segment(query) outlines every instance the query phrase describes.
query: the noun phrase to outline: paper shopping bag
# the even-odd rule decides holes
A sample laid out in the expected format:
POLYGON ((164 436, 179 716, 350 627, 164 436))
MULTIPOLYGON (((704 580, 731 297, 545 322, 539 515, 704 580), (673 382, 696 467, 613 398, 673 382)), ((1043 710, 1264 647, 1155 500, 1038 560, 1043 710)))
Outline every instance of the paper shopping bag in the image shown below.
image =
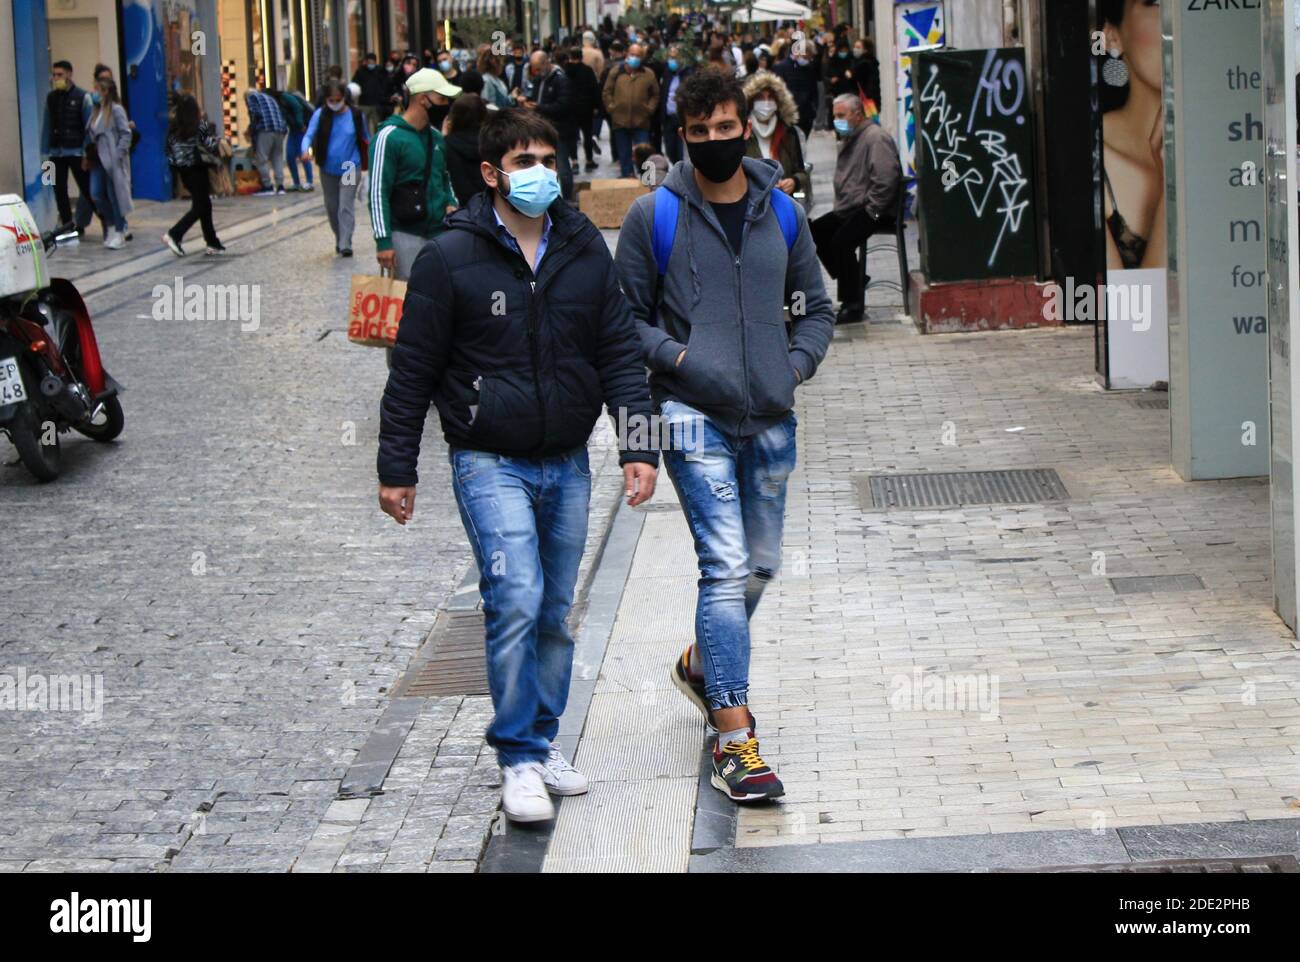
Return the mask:
POLYGON ((352 276, 348 316, 348 341, 368 346, 392 347, 395 342, 407 286, 406 282, 387 276, 358 275, 352 276))

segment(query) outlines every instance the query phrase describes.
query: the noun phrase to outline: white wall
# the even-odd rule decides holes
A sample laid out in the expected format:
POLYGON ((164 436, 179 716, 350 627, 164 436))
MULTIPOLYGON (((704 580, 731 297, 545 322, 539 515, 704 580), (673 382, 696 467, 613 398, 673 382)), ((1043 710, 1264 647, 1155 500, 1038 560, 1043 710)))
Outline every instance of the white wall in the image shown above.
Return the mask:
POLYGON ((60 2, 48 1, 46 7, 51 50, 51 61, 66 59, 73 64, 75 82, 86 89, 93 80, 93 67, 100 61, 113 67, 115 75, 119 75, 116 0, 64 0, 60 2), (60 36, 76 36, 80 26, 69 23, 61 26, 60 21, 82 21, 97 20, 98 48, 92 51, 81 45, 75 45, 72 52, 60 50, 60 36))

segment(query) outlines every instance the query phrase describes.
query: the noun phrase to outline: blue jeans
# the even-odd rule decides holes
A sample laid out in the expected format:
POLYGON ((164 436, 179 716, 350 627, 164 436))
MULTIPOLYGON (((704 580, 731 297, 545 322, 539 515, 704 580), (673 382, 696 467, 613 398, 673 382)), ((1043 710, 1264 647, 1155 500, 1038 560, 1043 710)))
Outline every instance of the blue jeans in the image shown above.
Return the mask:
POLYGON ((567 455, 544 459, 512 458, 454 447, 450 452, 455 498, 480 571, 480 588, 485 616, 487 670, 495 717, 485 734, 502 767, 546 759, 567 701, 575 643, 566 625, 586 538, 591 481, 587 450, 581 447, 567 455))
POLYGON ((620 163, 622 178, 637 176, 633 160, 632 150, 634 145, 649 142, 649 131, 625 128, 611 128, 614 149, 620 163))
POLYGON ((313 185, 313 171, 311 161, 299 161, 299 148, 305 130, 290 130, 289 136, 286 147, 286 163, 295 187, 301 187, 298 165, 302 163, 307 185, 313 185))
POLYGON ((96 161, 90 170, 90 190, 99 215, 105 220, 108 226, 124 232, 127 226, 127 220, 121 213, 115 197, 113 186, 104 167, 96 161))
POLYGON ((695 544, 700 573, 696 620, 696 643, 705 679, 706 698, 711 710, 747 705, 750 652, 749 622, 768 583, 780 568, 787 481, 796 464, 796 417, 790 412, 783 421, 754 436, 742 439, 721 432, 700 410, 670 399, 661 408, 672 438, 684 440, 663 454, 666 467, 682 504, 695 544))

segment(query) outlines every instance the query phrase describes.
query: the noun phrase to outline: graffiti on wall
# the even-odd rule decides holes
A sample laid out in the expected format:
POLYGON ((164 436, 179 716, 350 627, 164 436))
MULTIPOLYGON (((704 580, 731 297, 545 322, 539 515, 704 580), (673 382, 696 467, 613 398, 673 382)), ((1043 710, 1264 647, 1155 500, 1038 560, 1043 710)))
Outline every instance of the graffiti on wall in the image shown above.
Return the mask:
POLYGON ((898 142, 903 170, 911 192, 915 197, 915 155, 917 136, 915 109, 915 94, 912 84, 912 69, 914 57, 919 52, 943 47, 946 42, 946 18, 942 0, 898 2, 895 9, 896 37, 896 49, 898 57, 897 79, 899 114, 899 131, 898 142))
POLYGON ((1036 233, 1032 216, 1033 130, 1030 95, 1022 50, 1008 48, 977 51, 932 52, 918 55, 916 76, 921 88, 917 97, 918 156, 922 221, 927 235, 924 256, 932 279, 955 280, 1032 275, 1036 269, 1036 233))

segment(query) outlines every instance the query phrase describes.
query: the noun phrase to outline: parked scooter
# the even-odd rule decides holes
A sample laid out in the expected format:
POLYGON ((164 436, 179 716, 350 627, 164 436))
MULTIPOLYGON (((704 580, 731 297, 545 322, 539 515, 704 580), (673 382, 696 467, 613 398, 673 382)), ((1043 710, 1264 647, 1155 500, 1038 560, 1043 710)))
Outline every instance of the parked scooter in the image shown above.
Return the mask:
POLYGON ((76 287, 68 280, 47 277, 45 255, 56 246, 52 231, 41 236, 24 201, 16 195, 0 195, 0 429, 10 437, 25 467, 41 482, 57 478, 61 463, 60 434, 72 429, 96 441, 110 442, 120 434, 124 421, 118 395, 124 388, 104 370, 89 314, 76 287))

